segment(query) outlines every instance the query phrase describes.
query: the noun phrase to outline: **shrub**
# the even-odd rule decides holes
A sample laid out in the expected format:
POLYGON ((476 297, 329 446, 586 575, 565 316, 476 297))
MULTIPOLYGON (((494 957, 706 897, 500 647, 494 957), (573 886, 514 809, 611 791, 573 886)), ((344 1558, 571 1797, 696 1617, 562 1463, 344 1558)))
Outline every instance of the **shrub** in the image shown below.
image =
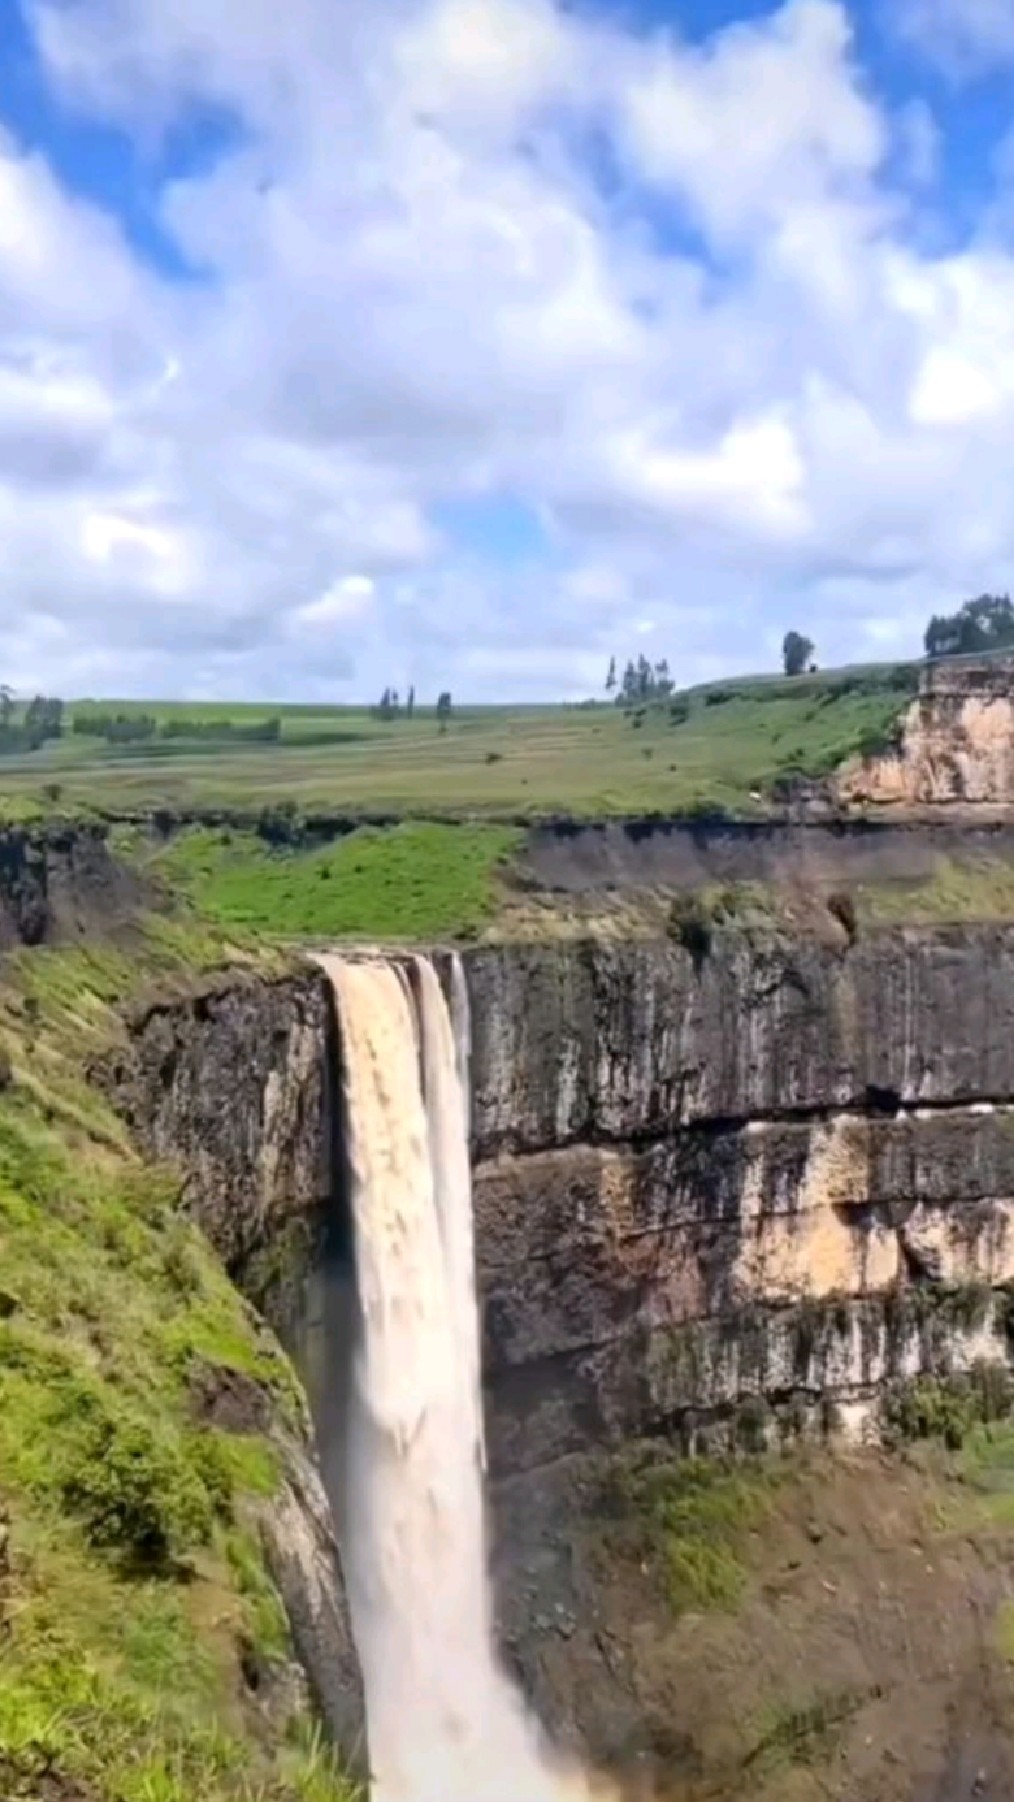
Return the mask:
POLYGON ((257 822, 257 834, 270 845, 285 846, 302 844, 305 837, 305 823, 294 802, 285 801, 263 808, 257 822))
POLYGON ((55 1483, 67 1507, 78 1516, 93 1546, 117 1549, 146 1564, 162 1567, 210 1539, 216 1500, 174 1433, 159 1430, 150 1419, 100 1385, 78 1377, 59 1387, 48 1424, 53 1434, 55 1483))
POLYGON ((927 1376, 889 1391, 884 1402, 885 1437, 894 1442, 940 1439, 952 1450, 958 1450, 975 1427, 1009 1417, 1014 1401, 1014 1388, 1010 1375, 1003 1366, 979 1361, 968 1375, 940 1378, 927 1376))

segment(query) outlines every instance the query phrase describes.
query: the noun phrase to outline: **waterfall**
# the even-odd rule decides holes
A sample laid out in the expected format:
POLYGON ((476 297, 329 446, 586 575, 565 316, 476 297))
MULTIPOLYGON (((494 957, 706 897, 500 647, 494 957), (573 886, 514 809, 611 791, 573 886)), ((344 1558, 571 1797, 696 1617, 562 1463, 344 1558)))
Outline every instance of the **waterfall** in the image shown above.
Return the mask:
POLYGON ((340 1024, 343 1089, 360 1318, 346 1445, 346 1480, 341 1512, 350 1606, 364 1680, 373 1802, 579 1802, 593 1793, 586 1782, 551 1763, 533 1722, 496 1661, 486 1556, 480 1351, 468 1138, 469 1002, 460 963, 454 960, 449 1006, 430 960, 419 956, 404 964, 330 956, 320 959, 333 985, 340 1024))

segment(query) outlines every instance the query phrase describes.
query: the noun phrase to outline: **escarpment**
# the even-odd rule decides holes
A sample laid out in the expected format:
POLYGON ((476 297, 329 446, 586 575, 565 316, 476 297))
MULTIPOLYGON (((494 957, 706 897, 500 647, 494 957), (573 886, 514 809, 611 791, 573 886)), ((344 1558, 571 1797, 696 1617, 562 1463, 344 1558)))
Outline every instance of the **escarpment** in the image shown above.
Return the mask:
MULTIPOLYGON (((473 1158, 490 1452, 495 1473, 645 1433, 752 1435, 832 1420, 860 1433, 891 1383, 1007 1357, 1007 1290, 1014 1276, 1014 926, 968 926, 937 930, 882 930, 851 944, 722 930, 694 954, 675 942, 477 947, 464 955, 473 1019, 473 1158)), ((183 1162, 193 1207, 234 1270, 255 1274, 292 1258, 295 1292, 318 1255, 318 1222, 336 1209, 340 1157, 329 1090, 331 1018, 321 977, 309 968, 282 979, 254 979, 135 1015, 128 1045, 104 1074, 150 1149, 183 1162)))

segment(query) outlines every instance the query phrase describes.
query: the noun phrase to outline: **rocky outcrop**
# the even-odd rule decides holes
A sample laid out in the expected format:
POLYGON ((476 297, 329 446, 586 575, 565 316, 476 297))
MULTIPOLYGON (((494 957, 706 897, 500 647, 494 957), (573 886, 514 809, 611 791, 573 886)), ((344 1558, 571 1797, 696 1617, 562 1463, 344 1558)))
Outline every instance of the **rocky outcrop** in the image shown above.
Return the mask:
POLYGON ((978 661, 948 660, 928 665, 922 674, 918 696, 904 716, 895 745, 882 754, 860 758, 845 766, 836 782, 838 797, 845 805, 867 803, 918 806, 954 803, 1009 805, 1014 799, 1014 661, 1007 658, 978 661))
POLYGON ((268 1565, 288 1618, 294 1650, 310 1682, 314 1698, 344 1754, 348 1768, 362 1775, 366 1766, 365 1727, 363 1691, 330 1509, 316 1462, 308 1450, 289 1440, 283 1446, 284 1475, 277 1493, 264 1507, 261 1522, 268 1565))
POLYGON ((139 876, 111 853, 105 828, 70 823, 0 828, 0 952, 21 945, 73 942, 84 937, 103 937, 129 923, 146 896, 139 876))
POLYGON ((1014 828, 1008 818, 982 814, 971 820, 921 811, 917 821, 886 814, 845 815, 838 805, 831 809, 825 785, 816 785, 801 817, 767 815, 764 819, 702 818, 653 818, 558 822, 531 827, 512 865, 512 881, 526 894, 583 897, 605 915, 647 892, 663 894, 717 884, 756 882, 817 890, 868 883, 921 882, 933 877, 942 859, 986 855, 1014 858, 1014 828))
POLYGON ((808 1126, 756 1126, 719 1134, 691 1132, 677 1148, 665 1144, 640 1153, 585 1149, 496 1161, 478 1170, 477 1197, 491 1409, 491 1462, 500 1471, 523 1468, 587 1446, 645 1433, 736 1436, 744 1419, 755 1427, 761 1402, 772 1430, 779 1420, 803 1426, 825 1419, 832 1404, 842 1425, 860 1431, 886 1382, 1007 1357, 1007 1287, 1014 1279, 1014 1206, 1008 1198, 1014 1162, 1014 1114, 984 1117, 958 1112, 931 1119, 876 1123, 848 1117, 808 1126))
POLYGON ((473 952, 468 965, 473 1005, 477 1239, 484 1299, 492 1464, 501 1471, 635 1433, 735 1431, 742 1411, 755 1420, 758 1404, 803 1422, 830 1405, 857 1431, 886 1381, 1006 1354, 1006 1306, 966 1322, 955 1294, 998 1295, 1014 1280, 1014 928, 883 932, 850 946, 720 933, 697 959, 673 943, 473 952), (916 1295, 920 1308, 899 1314, 899 1298, 916 1295))

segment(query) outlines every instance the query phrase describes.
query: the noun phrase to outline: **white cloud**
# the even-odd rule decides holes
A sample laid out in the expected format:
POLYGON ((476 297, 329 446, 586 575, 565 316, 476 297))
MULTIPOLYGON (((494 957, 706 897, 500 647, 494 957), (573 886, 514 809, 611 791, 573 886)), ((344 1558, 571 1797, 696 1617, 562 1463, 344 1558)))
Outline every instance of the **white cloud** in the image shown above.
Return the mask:
POLYGON ((319 597, 299 608, 295 617, 299 627, 328 627, 355 620, 367 612, 375 594, 376 586, 372 578, 353 574, 335 581, 319 597))
POLYGON ((885 14, 892 26, 927 56, 957 78, 969 78, 995 66, 1014 62, 1014 0, 891 0, 890 10, 885 14))
POLYGON ((42 158, 0 138, 0 667, 19 682, 138 691, 364 694, 393 682, 580 694, 633 632, 687 680, 772 659, 787 623, 806 623, 826 660, 875 652, 891 619, 913 649, 927 612, 975 588, 1014 581, 1014 501, 1000 475, 1014 451, 1014 261, 985 239, 937 259, 913 246, 908 195, 889 186, 889 167, 917 186, 933 177, 935 125, 919 108, 891 118, 869 89, 842 4, 801 0, 696 45, 536 0, 212 0, 35 0, 32 16, 48 74, 66 103, 115 120, 149 146, 197 106, 225 109, 237 124, 221 156, 163 189, 161 223, 200 278, 181 283, 140 258, 110 215, 62 189, 42 158), (500 565, 493 523, 488 550, 456 543, 443 503, 513 492, 547 527, 521 568, 500 565))
POLYGON ((895 121, 895 136, 903 177, 916 190, 930 185, 939 174, 942 146, 942 133, 932 108, 926 99, 914 96, 899 108, 895 121))
POLYGON ((825 0, 790 0, 763 24, 731 27, 702 49, 682 49, 664 39, 629 60, 628 77, 619 94, 622 140, 635 170, 661 188, 684 193, 709 231, 719 238, 736 238, 785 221, 796 205, 842 198, 871 175, 886 152, 885 126, 877 109, 866 97, 850 63, 851 33, 844 8, 825 0))

